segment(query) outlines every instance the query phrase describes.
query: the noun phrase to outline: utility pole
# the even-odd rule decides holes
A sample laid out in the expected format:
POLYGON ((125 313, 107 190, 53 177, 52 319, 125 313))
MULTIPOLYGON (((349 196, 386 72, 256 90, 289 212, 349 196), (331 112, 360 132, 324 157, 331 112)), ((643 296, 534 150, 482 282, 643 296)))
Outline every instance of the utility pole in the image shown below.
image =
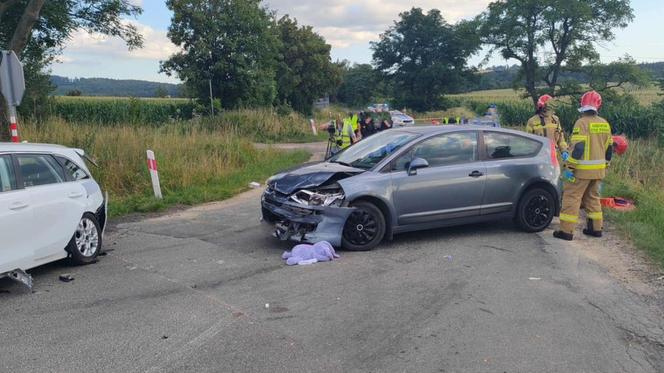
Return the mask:
POLYGON ((212 52, 210 49, 209 53, 210 59, 211 61, 209 75, 210 73, 209 84, 210 103, 211 107, 211 116, 215 117, 214 116, 214 109, 213 98, 212 79, 212 72, 211 68, 212 64, 212 52))

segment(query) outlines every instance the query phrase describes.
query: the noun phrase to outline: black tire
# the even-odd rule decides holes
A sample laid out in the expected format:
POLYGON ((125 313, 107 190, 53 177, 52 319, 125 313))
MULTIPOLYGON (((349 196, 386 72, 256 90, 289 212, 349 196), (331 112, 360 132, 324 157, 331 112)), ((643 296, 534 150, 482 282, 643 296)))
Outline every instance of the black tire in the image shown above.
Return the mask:
POLYGON ((369 251, 376 247, 383 239, 385 235, 386 229, 385 217, 379 208, 370 202, 361 201, 351 205, 355 209, 348 218, 345 224, 342 234, 342 247, 350 251, 369 251))
POLYGON ((82 217, 72 238, 66 248, 66 250, 69 254, 70 260, 75 264, 80 265, 92 263, 96 262, 98 256, 102 249, 102 231, 98 222, 94 214, 89 213, 85 213, 82 217), (96 234, 96 244, 93 248, 94 237, 91 236, 96 234), (90 246, 86 245, 86 242, 90 242, 90 246), (82 241, 83 247, 79 246, 82 241))
POLYGON ((521 230, 531 233, 540 232, 546 229, 551 223, 556 211, 555 205, 556 201, 553 195, 545 189, 541 188, 534 188, 529 190, 521 197, 515 218, 515 222, 521 230))

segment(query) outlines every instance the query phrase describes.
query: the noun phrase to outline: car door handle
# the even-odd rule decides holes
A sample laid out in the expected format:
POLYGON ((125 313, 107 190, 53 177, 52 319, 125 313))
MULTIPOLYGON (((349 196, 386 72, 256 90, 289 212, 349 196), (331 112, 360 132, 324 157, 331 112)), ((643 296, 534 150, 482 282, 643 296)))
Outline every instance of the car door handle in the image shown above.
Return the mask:
POLYGON ((477 178, 480 177, 484 175, 482 172, 478 171, 474 171, 468 175, 471 177, 477 178))
POLYGON ((70 192, 68 196, 73 199, 79 198, 83 196, 84 194, 81 192, 70 192))
POLYGON ((13 211, 20 210, 27 208, 29 206, 27 203, 23 202, 13 202, 9 207, 10 210, 15 210, 13 211))

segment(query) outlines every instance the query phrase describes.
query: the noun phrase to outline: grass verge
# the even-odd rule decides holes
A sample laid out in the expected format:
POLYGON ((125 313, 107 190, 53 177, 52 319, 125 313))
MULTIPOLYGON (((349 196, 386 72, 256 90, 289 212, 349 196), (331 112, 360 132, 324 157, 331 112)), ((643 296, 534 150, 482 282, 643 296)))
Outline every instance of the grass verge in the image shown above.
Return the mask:
POLYGON ((664 148, 651 140, 636 140, 631 143, 629 151, 623 156, 615 158, 604 184, 603 194, 607 196, 617 196, 634 199, 638 208, 632 212, 623 212, 607 211, 607 217, 616 223, 624 234, 634 242, 636 246, 649 254, 655 261, 664 267, 664 175, 662 171, 662 162, 664 158, 664 148))
POLYGON ((91 169, 95 178, 110 195, 110 209, 113 217, 135 212, 155 211, 177 204, 187 205, 225 199, 246 189, 250 181, 264 182, 266 178, 282 169, 304 162, 310 157, 305 151, 285 152, 273 149, 257 149, 251 144, 252 139, 231 129, 211 128, 207 123, 192 123, 186 127, 179 123, 166 124, 157 128, 146 126, 105 126, 70 123, 60 119, 53 119, 43 122, 26 122, 21 127, 22 137, 31 142, 55 143, 83 149, 98 160, 100 167, 91 169), (151 196, 152 191, 146 160, 146 149, 154 150, 158 163, 164 200, 158 201, 151 196))

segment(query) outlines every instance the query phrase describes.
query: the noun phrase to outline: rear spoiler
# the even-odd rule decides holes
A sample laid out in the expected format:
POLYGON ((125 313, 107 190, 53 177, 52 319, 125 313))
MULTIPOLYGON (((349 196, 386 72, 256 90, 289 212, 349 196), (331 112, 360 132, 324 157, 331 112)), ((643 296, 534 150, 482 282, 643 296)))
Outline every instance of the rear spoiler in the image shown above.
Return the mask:
POLYGON ((99 167, 98 163, 91 157, 87 155, 83 149, 73 149, 78 155, 86 160, 96 167, 99 167))

